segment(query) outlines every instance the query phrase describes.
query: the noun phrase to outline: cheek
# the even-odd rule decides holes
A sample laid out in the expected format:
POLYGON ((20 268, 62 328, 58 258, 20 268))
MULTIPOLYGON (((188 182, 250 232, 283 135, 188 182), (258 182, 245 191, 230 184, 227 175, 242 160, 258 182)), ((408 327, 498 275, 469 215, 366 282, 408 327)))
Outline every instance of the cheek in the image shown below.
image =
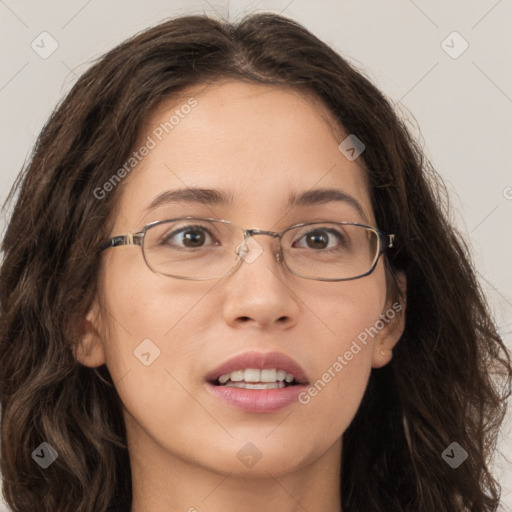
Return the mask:
POLYGON ((322 374, 315 380, 299 398, 302 415, 310 433, 311 437, 317 437, 320 432, 322 439, 317 441, 319 450, 323 444, 331 445, 340 438, 350 425, 360 406, 368 381, 371 369, 369 364, 365 361, 366 357, 362 352, 345 366, 340 362, 338 368, 335 362, 322 374))
POLYGON ((375 325, 385 308, 386 300, 386 286, 384 272, 379 264, 373 273, 360 279, 350 281, 313 284, 301 294, 305 305, 323 325, 321 329, 322 335, 317 341, 325 351, 332 354, 349 349, 351 342, 361 334, 363 339, 367 329, 375 325))
POLYGON ((368 332, 378 319, 381 311, 379 302, 359 304, 346 300, 339 309, 333 307, 330 325, 337 335, 316 343, 315 369, 310 384, 299 398, 305 419, 312 433, 322 431, 327 438, 323 441, 334 442, 347 429, 358 410, 366 388, 371 371, 374 339, 368 332), (331 425, 327 432, 324 425, 331 425))
POLYGON ((188 392, 190 373, 194 371, 201 348, 193 336, 198 320, 195 307, 198 301, 197 293, 193 294, 188 283, 166 281, 152 273, 135 276, 133 272, 125 274, 131 276, 130 280, 122 279, 120 273, 113 273, 105 280, 106 300, 105 316, 109 327, 105 345, 106 349, 107 365, 115 386, 132 426, 140 425, 157 438, 169 429, 180 433, 179 439, 186 438, 186 429, 175 423, 175 418, 181 418, 184 413, 195 422, 205 421, 204 411, 188 392))
POLYGON ((325 329, 321 329, 324 334, 315 340, 315 352, 313 378, 311 384, 301 397, 300 401, 305 408, 310 408, 308 418, 319 418, 339 427, 335 433, 340 436, 348 426, 360 404, 370 376, 374 342, 378 335, 380 315, 384 312, 386 293, 383 269, 377 267, 375 273, 362 279, 338 283, 331 288, 324 286, 315 293, 309 293, 306 302, 311 310, 317 312, 325 329))
MULTIPOLYGON (((119 259, 120 266, 111 265, 111 271, 107 272, 104 279, 105 303, 102 312, 103 319, 108 328, 104 330, 107 365, 115 381, 130 372, 137 372, 151 368, 173 368, 177 359, 186 362, 192 358, 191 351, 194 345, 186 336, 187 332, 192 333, 194 328, 190 323, 190 312, 197 306, 198 298, 193 288, 185 281, 172 281, 163 279, 146 268, 143 261, 122 267, 124 262, 119 259)), ((144 378, 153 378, 154 372, 145 371, 144 378)))

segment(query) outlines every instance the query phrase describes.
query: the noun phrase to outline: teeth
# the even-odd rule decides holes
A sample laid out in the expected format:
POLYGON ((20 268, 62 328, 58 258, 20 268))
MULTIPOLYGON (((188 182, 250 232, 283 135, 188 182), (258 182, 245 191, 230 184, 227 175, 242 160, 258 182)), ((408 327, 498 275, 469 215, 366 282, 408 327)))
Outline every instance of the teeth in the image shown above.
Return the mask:
POLYGON ((255 383, 260 381, 260 377, 261 371, 257 369, 246 369, 243 374, 244 378, 243 380, 246 382, 253 382, 255 383))
POLYGON ((234 382, 238 382, 244 380, 244 372, 241 370, 237 371, 234 371, 229 374, 230 375, 230 379, 234 382))
POLYGON ((233 372, 221 375, 218 380, 221 385, 225 385, 233 387, 244 387, 248 389, 271 389, 279 387, 280 388, 285 386, 283 381, 290 383, 294 380, 294 376, 286 371, 278 369, 261 369, 249 369, 233 371, 233 372), (283 385, 267 387, 267 384, 281 384, 283 385), (262 387, 254 387, 256 386, 264 386, 262 387))
POLYGON ((225 384, 230 378, 230 374, 226 374, 221 376, 220 375, 219 380, 220 384, 225 384))
POLYGON ((229 382, 224 386, 229 387, 233 387, 249 389, 271 389, 284 388, 285 386, 284 382, 260 383, 236 382, 229 382))
MULTIPOLYGON (((261 382, 267 382, 271 383, 276 381, 276 377, 277 371, 276 369, 265 369, 260 371, 260 375, 261 382)), ((247 369, 246 372, 248 371, 247 369)))

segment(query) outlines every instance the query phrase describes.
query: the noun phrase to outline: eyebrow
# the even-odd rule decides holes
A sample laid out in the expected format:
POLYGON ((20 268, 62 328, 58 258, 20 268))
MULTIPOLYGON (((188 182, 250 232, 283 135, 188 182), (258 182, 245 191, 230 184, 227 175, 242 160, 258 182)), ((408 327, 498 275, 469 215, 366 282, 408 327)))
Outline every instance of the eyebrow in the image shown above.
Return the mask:
MULTIPOLYGON (((234 201, 233 194, 221 190, 202 188, 184 188, 165 192, 156 197, 145 209, 144 214, 162 205, 172 204, 193 203, 229 207, 234 201)), ((314 206, 334 202, 343 202, 351 206, 365 222, 368 222, 367 218, 361 205, 356 199, 347 193, 338 189, 330 188, 320 188, 322 189, 309 190, 299 194, 295 193, 290 194, 286 208, 289 209, 297 207, 314 206)))

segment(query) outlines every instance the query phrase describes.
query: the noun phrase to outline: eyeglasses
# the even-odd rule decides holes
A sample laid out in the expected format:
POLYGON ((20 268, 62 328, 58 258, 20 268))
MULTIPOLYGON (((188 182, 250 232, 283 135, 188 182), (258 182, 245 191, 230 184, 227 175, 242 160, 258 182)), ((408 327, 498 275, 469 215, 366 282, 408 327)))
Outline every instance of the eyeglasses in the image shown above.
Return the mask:
POLYGON ((320 222, 296 224, 278 233, 256 229, 245 229, 228 221, 208 218, 182 217, 148 223, 140 232, 111 238, 100 246, 99 251, 124 245, 140 245, 147 265, 154 272, 179 279, 206 280, 223 277, 235 271, 243 260, 251 264, 263 251, 262 246, 250 237, 257 235, 267 235, 274 238, 273 245, 277 261, 282 262, 292 274, 303 278, 324 281, 340 281, 356 279, 370 274, 375 268, 381 254, 387 249, 393 247, 395 235, 385 233, 374 227, 350 222, 320 222))

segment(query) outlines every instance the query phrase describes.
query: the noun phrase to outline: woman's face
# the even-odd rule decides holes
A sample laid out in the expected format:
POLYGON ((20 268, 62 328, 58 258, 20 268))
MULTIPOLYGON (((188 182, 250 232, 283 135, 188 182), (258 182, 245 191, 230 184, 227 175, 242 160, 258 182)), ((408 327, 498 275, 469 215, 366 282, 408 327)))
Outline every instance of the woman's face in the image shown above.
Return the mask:
MULTIPOLYGON (((257 250, 234 273, 218 279, 200 281, 175 279, 155 273, 145 264, 140 246, 110 248, 102 254, 101 291, 87 317, 89 352, 79 356, 84 365, 97 366, 106 363, 122 401, 132 457, 145 456, 188 463, 220 473, 281 474, 300 468, 334 452, 331 461, 339 461, 341 437, 356 413, 373 367, 384 366, 391 358, 380 351, 390 351, 404 329, 398 314, 390 321, 391 304, 387 302, 383 257, 371 275, 351 281, 325 282, 294 276, 276 259, 271 236, 257 236, 248 248, 257 250), (207 379, 229 368, 214 371, 231 359, 249 352, 263 357, 252 362, 234 364, 236 371, 259 367, 291 370, 283 355, 303 370, 304 385, 266 390, 254 390, 212 385, 207 379), (281 354, 281 359, 264 361, 269 352, 281 354)), ((140 143, 150 148, 124 181, 112 236, 138 231, 152 221, 189 216, 225 219, 243 227, 280 231, 294 224, 315 221, 349 221, 376 225, 364 173, 358 159, 351 161, 337 147, 347 137, 333 123, 323 105, 289 89, 227 81, 192 90, 179 99, 161 105, 152 115, 140 143), (216 190, 230 200, 226 204, 203 201, 159 201, 155 207, 148 207, 163 192, 196 188, 216 190), (288 207, 290 196, 327 188, 340 190, 359 204, 342 199, 288 207)), ((273 379, 279 376, 271 371, 260 375, 273 379)))

